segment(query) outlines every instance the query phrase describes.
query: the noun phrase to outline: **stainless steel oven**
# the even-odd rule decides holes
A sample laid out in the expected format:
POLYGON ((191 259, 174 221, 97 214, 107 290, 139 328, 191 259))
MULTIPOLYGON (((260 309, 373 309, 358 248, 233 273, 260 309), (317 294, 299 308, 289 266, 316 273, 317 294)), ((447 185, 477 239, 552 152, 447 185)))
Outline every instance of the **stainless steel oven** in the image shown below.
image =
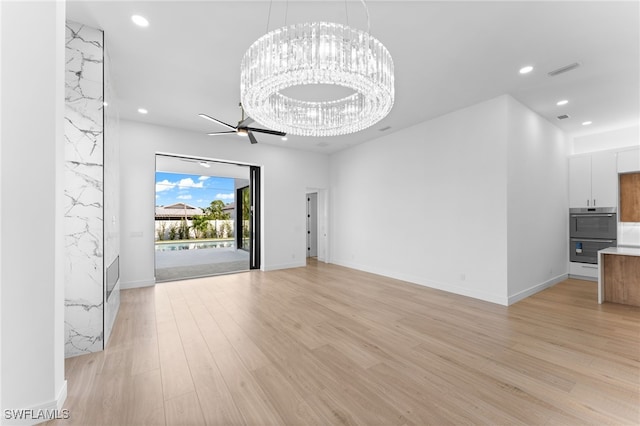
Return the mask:
POLYGON ((617 219, 616 208, 612 207, 606 208, 570 208, 570 237, 575 238, 604 239, 616 240, 617 230, 617 219))
POLYGON ((616 246, 616 240, 596 239, 592 239, 570 238, 570 261, 573 262, 597 264, 597 252, 603 249, 616 246))
POLYGON ((617 215, 616 208, 609 207, 605 208, 570 208, 570 262, 597 264, 597 252, 602 249, 609 247, 615 247, 617 244, 617 215))

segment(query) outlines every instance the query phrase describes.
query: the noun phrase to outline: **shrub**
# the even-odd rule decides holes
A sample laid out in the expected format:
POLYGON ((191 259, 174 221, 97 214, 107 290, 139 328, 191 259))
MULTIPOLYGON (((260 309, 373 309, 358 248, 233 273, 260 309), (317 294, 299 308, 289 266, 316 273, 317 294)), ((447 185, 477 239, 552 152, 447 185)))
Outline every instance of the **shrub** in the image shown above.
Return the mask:
POLYGON ((162 220, 159 227, 157 230, 157 239, 161 241, 165 239, 166 227, 166 223, 163 221, 162 220))

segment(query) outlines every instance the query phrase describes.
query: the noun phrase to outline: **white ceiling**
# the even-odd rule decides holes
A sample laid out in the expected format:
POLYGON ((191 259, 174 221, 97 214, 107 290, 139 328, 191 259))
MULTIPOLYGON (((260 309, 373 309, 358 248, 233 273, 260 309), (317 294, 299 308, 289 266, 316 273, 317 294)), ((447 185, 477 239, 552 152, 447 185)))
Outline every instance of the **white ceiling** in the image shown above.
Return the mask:
MULTIPOLYGON (((444 1, 368 1, 372 33, 387 47, 395 60, 396 98, 394 108, 386 118, 365 131, 340 137, 314 138, 291 136, 285 143, 275 136, 258 134, 259 143, 330 153, 503 94, 509 94, 568 133, 578 136, 637 125, 640 114, 640 13, 639 2, 590 1, 472 2, 444 1), (575 62, 582 64, 578 69, 552 78, 547 72, 575 62), (518 70, 529 63, 535 67, 532 73, 520 76, 518 70), (571 103, 562 107, 555 106, 559 99, 568 99, 571 103), (570 119, 559 121, 555 116, 569 113, 570 119), (589 126, 581 126, 587 120, 594 122, 589 126), (391 125, 385 133, 378 130, 391 125)), ((269 1, 67 1, 67 18, 104 30, 115 94, 111 102, 122 118, 181 128, 203 133, 226 130, 196 116, 202 112, 232 124, 239 120, 239 70, 241 58, 249 46, 265 32, 287 24, 315 20, 335 21, 366 29, 366 16, 360 1, 342 1, 291 1, 273 2, 269 21, 269 1), (129 20, 132 14, 144 15, 150 22, 149 28, 139 28, 129 20), (139 106, 150 110, 145 117, 136 112, 139 106)), ((240 143, 249 143, 247 139, 232 135, 240 143)))

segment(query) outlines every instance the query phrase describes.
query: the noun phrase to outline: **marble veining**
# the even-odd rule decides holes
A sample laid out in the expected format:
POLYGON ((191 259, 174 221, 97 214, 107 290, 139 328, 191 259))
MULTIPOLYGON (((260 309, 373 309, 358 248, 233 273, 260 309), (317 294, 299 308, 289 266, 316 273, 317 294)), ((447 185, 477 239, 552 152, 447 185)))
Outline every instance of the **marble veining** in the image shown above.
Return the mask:
POLYGON ((102 350, 104 342, 104 185, 103 60, 103 36, 101 31, 74 22, 67 22, 66 31, 65 118, 65 230, 66 263, 65 268, 65 353, 66 357, 102 350))

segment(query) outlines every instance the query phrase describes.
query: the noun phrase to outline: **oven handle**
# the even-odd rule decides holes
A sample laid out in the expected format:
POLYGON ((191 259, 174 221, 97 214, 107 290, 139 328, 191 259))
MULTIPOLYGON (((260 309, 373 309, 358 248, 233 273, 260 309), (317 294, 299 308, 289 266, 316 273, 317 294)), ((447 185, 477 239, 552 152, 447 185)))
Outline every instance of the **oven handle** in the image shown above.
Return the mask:
POLYGON ((573 241, 577 241, 582 242, 580 241, 589 242, 597 242, 612 243, 615 241, 613 240, 595 239, 576 238, 572 238, 569 240, 573 241))
POLYGON ((583 217, 613 217, 613 214, 572 214, 571 217, 576 217, 574 218, 583 217))

